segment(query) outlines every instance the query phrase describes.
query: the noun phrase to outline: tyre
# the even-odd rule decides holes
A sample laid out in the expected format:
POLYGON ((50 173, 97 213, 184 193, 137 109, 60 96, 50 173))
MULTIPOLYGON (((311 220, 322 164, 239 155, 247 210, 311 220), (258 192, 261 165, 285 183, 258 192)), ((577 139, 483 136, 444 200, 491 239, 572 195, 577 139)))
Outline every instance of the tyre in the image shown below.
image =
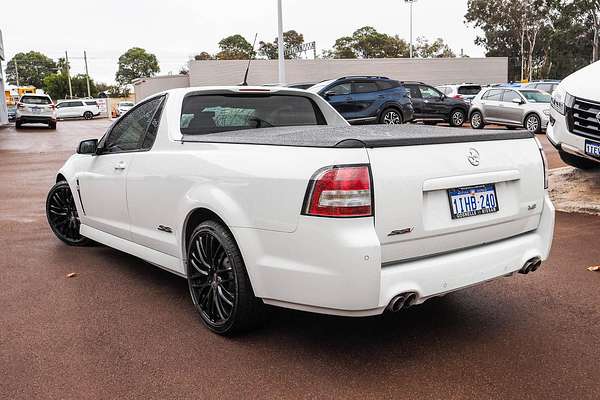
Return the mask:
POLYGON ((18 120, 15 124, 15 128, 17 129, 21 129, 22 127, 22 123, 19 121, 18 120))
POLYGON ((566 152, 562 150, 559 150, 559 155, 562 161, 569 165, 579 169, 586 170, 596 168, 600 168, 600 162, 596 162, 583 157, 580 157, 566 152))
POLYGON ((210 220, 201 223, 192 231, 187 250, 187 274, 188 284, 193 303, 203 323, 212 331, 221 335, 228 336, 251 329, 262 323, 264 314, 264 305, 261 300, 255 297, 245 266, 242 256, 231 233, 225 226, 218 222, 210 220))
POLYGON ((89 111, 85 111, 87 112, 84 112, 83 116, 85 120, 91 120, 93 117, 93 113, 89 111))
POLYGON ((57 122, 56 121, 50 122, 48 124, 49 129, 55 130, 57 125, 57 122))
POLYGON ((401 124, 403 123, 403 119, 401 114, 397 109, 393 108, 387 108, 381 113, 379 121, 380 124, 388 124, 390 125, 401 124))
POLYGON ((80 222, 73 197, 69 186, 66 181, 61 181, 56 183, 49 191, 46 202, 46 213, 48 222, 53 232, 60 240, 69 245, 74 246, 83 246, 92 244, 92 241, 80 234, 80 222))
POLYGON ((466 119, 466 112, 460 109, 455 109, 450 113, 449 124, 450 126, 455 127, 461 127, 464 123, 466 119))
POLYGON ((536 114, 529 114, 526 118, 524 123, 524 127, 530 132, 536 134, 541 133, 542 130, 541 121, 538 115, 536 114))
POLYGON ((483 129, 485 125, 484 120, 482 115, 480 111, 475 111, 471 114, 470 121, 471 127, 474 129, 483 129))

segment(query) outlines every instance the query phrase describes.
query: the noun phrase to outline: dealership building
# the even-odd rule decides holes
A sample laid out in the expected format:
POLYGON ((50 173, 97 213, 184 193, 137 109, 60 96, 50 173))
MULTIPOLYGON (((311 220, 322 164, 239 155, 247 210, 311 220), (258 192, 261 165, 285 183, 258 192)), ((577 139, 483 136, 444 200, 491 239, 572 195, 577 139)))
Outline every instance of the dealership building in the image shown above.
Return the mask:
MULTIPOLYGON (((358 75, 383 76, 402 81, 419 81, 434 85, 467 82, 481 84, 506 82, 508 69, 508 57, 470 58, 458 58, 410 59, 406 58, 286 60, 286 74, 288 83, 318 82, 339 77, 358 75)), ((169 75, 138 79, 133 82, 134 86, 136 101, 163 90, 184 87, 226 85, 237 85, 243 81, 244 73, 248 62, 244 60, 192 60, 189 64, 189 71, 187 75, 169 75)), ((278 78, 278 60, 252 60, 247 83, 252 85, 274 84, 278 78)))

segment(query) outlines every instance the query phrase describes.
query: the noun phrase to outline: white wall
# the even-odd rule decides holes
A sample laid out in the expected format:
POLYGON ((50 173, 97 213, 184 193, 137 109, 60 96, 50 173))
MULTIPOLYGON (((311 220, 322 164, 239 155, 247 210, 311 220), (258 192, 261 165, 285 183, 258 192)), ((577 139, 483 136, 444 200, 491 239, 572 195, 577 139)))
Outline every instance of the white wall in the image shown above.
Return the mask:
POLYGON ((136 103, 153 94, 166 90, 175 88, 188 87, 190 86, 189 81, 189 77, 186 75, 167 75, 163 76, 159 76, 151 78, 145 78, 139 79, 133 82, 135 98, 136 103))

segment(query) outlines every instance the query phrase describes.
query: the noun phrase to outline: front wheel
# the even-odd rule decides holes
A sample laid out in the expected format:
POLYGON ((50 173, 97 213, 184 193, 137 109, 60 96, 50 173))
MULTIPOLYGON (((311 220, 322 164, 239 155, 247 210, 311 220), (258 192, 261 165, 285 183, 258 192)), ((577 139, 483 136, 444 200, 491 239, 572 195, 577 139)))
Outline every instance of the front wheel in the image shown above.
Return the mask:
POLYGON ((47 196, 46 207, 47 220, 53 232, 60 240, 69 245, 74 246, 82 246, 91 244, 90 240, 80 234, 80 221, 70 187, 66 181, 59 181, 50 190, 47 196))
POLYGON ((210 330, 221 335, 230 335, 253 328, 262 322, 264 304, 261 300, 255 297, 241 254, 230 231, 220 223, 215 221, 206 221, 199 224, 191 234, 187 250, 187 276, 190 293, 195 307, 202 321, 210 330))
POLYGON ((536 134, 540 133, 542 129, 541 122, 540 118, 535 114, 530 114, 526 119, 524 124, 526 129, 530 132, 536 134))
POLYGON ((466 113, 462 110, 458 109, 454 109, 456 110, 453 110, 450 116, 449 122, 450 126, 455 127, 459 127, 463 125, 466 119, 466 113))
POLYGON ((484 122, 482 114, 478 111, 474 111, 471 115, 470 120, 471 127, 474 129, 483 129, 485 125, 484 122))
POLYGON ((402 124, 403 120, 402 116, 398 110, 392 108, 388 108, 383 111, 380 118, 380 123, 383 124, 395 125, 396 124, 402 124))

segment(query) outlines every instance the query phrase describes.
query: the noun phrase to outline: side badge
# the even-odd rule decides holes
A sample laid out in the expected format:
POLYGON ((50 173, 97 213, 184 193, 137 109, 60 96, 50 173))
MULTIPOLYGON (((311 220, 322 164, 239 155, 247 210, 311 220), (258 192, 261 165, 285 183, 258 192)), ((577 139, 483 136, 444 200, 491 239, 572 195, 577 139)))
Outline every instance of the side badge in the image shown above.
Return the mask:
POLYGON ((393 236, 405 234, 411 233, 414 229, 414 227, 409 227, 411 228, 407 228, 396 230, 394 230, 387 235, 388 236, 393 236))
POLYGON ((157 230, 168 233, 172 233, 172 229, 169 227, 163 225, 159 225, 157 228, 157 230))

